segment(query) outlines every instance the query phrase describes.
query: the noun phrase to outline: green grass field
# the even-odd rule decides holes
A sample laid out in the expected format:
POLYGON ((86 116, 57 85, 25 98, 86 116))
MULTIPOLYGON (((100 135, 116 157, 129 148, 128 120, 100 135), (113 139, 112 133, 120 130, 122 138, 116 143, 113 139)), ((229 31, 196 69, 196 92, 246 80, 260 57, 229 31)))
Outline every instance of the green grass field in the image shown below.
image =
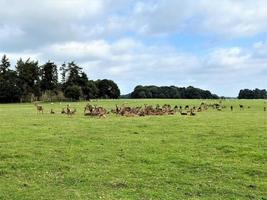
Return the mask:
MULTIPOLYGON (((71 117, 59 114, 53 115, 48 114, 51 108, 59 113, 66 103, 44 104, 45 114, 36 114, 36 108, 31 104, 14 104, 0 105, 0 199, 14 199, 18 200, 29 199, 105 199, 109 200, 118 199, 141 199, 145 200, 154 199, 163 200, 174 199, 208 199, 212 200, 221 199, 248 199, 267 200, 267 112, 263 112, 263 107, 267 105, 263 100, 249 101, 226 100, 222 103, 229 107, 221 112, 213 110, 199 113, 194 117, 177 115, 173 116, 154 116, 127 118, 110 115, 105 119, 92 118, 83 116, 83 108, 86 103, 70 103, 79 110, 77 114, 71 117), (238 107, 239 103, 252 107, 241 112, 238 107), (234 111, 230 112, 229 105, 234 105, 234 111)), ((152 104, 152 105, 168 103, 174 105, 199 105, 202 101, 196 100, 110 100, 91 102, 111 109, 117 104, 134 105, 152 104)))

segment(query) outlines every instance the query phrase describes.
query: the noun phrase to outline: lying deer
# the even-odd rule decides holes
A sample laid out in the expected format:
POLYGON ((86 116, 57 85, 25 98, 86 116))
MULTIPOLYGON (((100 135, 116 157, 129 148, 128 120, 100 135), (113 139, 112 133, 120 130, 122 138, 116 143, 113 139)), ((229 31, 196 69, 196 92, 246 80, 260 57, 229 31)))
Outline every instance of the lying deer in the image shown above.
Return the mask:
POLYGON ((72 109, 68 107, 67 108, 67 115, 69 115, 70 116, 75 114, 76 113, 76 109, 74 109, 76 108, 72 109))
POLYGON ((182 112, 180 109, 180 114, 183 115, 188 115, 188 113, 186 112, 182 112))

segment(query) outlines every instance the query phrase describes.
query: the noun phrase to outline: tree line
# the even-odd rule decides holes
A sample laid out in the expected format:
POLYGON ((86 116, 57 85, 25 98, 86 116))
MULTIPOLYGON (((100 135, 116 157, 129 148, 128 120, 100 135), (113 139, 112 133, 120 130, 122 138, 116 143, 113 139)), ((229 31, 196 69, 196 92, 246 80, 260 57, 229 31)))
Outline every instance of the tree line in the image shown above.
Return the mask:
POLYGON ((39 100, 46 101, 81 100, 79 99, 88 100, 94 98, 113 98, 115 99, 120 97, 120 89, 114 81, 105 79, 101 80, 89 80, 86 74, 83 72, 81 67, 74 62, 64 63, 60 68, 53 62, 49 61, 42 65, 39 65, 40 62, 29 59, 25 60, 19 59, 16 64, 15 68, 11 70, 11 65, 9 60, 5 54, 1 59, 0 66, 0 103, 21 102, 26 102, 39 100), (59 81, 59 72, 61 75, 61 81, 59 81))
POLYGON ((192 87, 193 86, 186 87, 166 86, 159 87, 157 86, 144 86, 138 85, 140 86, 135 87, 134 91, 130 94, 129 93, 129 97, 134 98, 151 98, 172 99, 219 99, 219 98, 216 94, 212 94, 210 91, 192 87))
MULTIPOLYGON (((219 96, 210 92, 210 91, 197 88, 191 86, 187 87, 165 86, 160 87, 156 86, 144 86, 140 85, 135 87, 133 92, 127 95, 120 96, 120 90, 118 86, 114 81, 105 79, 96 81, 88 79, 87 75, 83 72, 82 68, 73 61, 72 62, 64 63, 59 67, 53 62, 49 61, 42 65, 40 65, 38 61, 31 60, 30 58, 26 60, 19 59, 13 69, 11 69, 11 65, 9 60, 5 54, 0 61, 0 103, 28 102, 40 100, 41 101, 54 101, 85 100, 101 98, 104 99, 110 98, 114 99, 121 98, 145 98, 178 99, 219 99, 219 96)), ((258 89, 251 90, 247 89, 244 89, 239 91, 238 99, 267 99, 267 91, 258 89)))
POLYGON ((238 97, 238 99, 267 99, 267 93, 266 89, 262 89, 262 90, 257 88, 253 90, 247 89, 240 90, 238 97))

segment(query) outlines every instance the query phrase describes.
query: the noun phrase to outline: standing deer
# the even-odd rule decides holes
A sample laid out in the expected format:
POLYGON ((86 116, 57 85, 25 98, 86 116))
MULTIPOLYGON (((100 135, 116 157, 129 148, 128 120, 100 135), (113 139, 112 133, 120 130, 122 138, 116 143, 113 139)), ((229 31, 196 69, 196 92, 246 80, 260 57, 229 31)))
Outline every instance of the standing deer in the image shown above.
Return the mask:
POLYGON ((36 103, 34 105, 36 106, 37 112, 38 113, 42 113, 42 115, 44 110, 42 106, 36 103))

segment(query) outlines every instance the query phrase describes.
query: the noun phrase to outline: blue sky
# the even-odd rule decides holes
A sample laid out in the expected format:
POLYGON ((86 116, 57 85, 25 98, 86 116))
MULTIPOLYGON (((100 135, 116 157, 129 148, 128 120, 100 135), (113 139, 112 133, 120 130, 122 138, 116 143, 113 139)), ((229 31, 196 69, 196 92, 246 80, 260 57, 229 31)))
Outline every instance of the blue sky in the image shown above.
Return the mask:
POLYGON ((74 60, 81 66, 91 79, 106 78, 116 80, 123 93, 131 92, 136 85, 161 85, 192 86, 208 89, 217 94, 227 96, 237 96, 239 89, 248 88, 267 88, 267 0, 126 0, 48 0, 44 1, 26 0, 0 0, 0 54, 7 54, 14 64, 19 57, 37 59, 42 63, 51 60, 60 65, 64 62, 74 60))

